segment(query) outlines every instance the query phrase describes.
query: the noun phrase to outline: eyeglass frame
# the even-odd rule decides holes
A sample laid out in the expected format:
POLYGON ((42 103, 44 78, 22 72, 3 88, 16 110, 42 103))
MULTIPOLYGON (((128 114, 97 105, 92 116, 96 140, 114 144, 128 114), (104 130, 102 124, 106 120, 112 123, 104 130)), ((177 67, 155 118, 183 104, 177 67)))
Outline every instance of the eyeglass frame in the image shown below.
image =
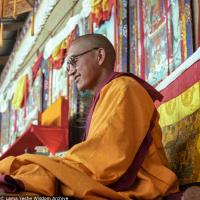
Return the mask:
POLYGON ((77 68, 74 66, 78 60, 78 56, 79 57, 88 53, 94 50, 96 50, 100 48, 101 47, 95 47, 91 49, 90 49, 79 54, 73 55, 70 56, 67 60, 67 71, 69 72, 71 69, 71 65, 72 67, 73 68, 77 68))

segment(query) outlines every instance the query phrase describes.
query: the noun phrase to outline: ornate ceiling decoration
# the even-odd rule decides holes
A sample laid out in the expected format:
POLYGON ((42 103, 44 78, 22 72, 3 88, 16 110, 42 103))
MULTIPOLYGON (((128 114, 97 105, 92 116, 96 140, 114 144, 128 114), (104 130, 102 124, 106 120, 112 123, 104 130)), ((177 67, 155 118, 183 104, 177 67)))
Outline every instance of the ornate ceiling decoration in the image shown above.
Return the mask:
POLYGON ((28 15, 29 12, 33 10, 35 0, 0 0, 0 74, 8 60, 10 54, 16 41, 16 39, 20 32, 28 15))
POLYGON ((20 15, 20 14, 28 12, 32 10, 32 7, 34 3, 34 1, 28 0, 0 0, 0 8, 1 18, 6 18, 15 17, 16 15, 20 15))

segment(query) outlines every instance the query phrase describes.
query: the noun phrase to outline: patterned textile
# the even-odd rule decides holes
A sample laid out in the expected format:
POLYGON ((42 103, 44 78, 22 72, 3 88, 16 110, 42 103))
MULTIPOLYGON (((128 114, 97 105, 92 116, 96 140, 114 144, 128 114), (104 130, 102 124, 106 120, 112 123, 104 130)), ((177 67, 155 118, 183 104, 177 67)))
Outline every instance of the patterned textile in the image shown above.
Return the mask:
POLYGON ((186 184, 194 182, 199 182, 200 180, 200 131, 199 133, 200 127, 200 108, 198 110, 175 123, 169 125, 162 128, 163 136, 163 142, 171 168, 174 170, 179 178, 181 184, 186 184))
MULTIPOLYGON (((9 137, 11 133, 12 130, 10 128, 10 123, 11 111, 10 106, 11 108, 10 104, 8 108, 3 114, 2 112, 1 127, 1 149, 0 149, 2 153, 3 147, 3 146, 9 143, 9 139, 10 139, 9 137)), ((11 121, 14 122, 14 121, 15 120, 11 121)))
POLYGON ((169 162, 171 167, 176 173, 179 179, 181 184, 186 184, 200 181, 200 117, 200 73, 199 69, 200 65, 200 60, 194 64, 166 88, 161 92, 165 97, 162 103, 158 106, 158 110, 160 114, 160 124, 162 129, 163 135, 163 142, 169 162))
POLYGON ((200 108, 200 81, 198 81, 198 82, 178 96, 172 99, 161 105, 158 109, 158 111, 162 114, 160 119, 160 123, 161 127, 167 126, 177 122, 181 120, 187 116, 190 115, 200 108))

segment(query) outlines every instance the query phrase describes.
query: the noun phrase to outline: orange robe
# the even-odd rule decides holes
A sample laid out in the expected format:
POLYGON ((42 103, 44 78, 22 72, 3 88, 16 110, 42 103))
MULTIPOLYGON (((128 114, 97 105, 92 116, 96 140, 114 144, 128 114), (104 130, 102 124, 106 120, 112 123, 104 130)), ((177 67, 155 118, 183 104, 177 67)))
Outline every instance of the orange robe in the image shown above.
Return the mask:
POLYGON ((131 164, 148 130, 153 112, 155 108, 152 100, 144 88, 137 82, 129 77, 122 76, 113 80, 102 88, 99 99, 96 105, 91 121, 87 139, 71 148, 63 158, 53 158, 37 155, 26 154, 16 157, 8 157, 0 162, 0 173, 9 174, 23 182, 25 186, 26 191, 36 193, 40 195, 53 195, 57 194, 57 187, 65 196, 74 196, 83 199, 149 199, 160 199, 168 194, 178 191, 178 183, 176 175, 168 168, 168 164, 164 152, 161 140, 161 132, 158 121, 152 131, 153 141, 138 173, 134 186, 127 191, 117 192, 106 186, 118 180, 126 171, 131 164))

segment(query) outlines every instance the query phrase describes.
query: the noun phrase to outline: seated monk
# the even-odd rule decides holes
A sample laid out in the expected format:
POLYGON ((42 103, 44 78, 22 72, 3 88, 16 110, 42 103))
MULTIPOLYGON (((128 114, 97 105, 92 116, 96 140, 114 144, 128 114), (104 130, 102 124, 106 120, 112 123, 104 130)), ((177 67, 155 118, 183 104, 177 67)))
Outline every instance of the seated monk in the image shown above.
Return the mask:
POLYGON ((152 87, 142 80, 130 73, 119 73, 113 72, 115 60, 115 51, 112 45, 107 38, 99 34, 89 34, 80 37, 73 41, 68 50, 68 61, 67 68, 69 75, 73 77, 79 90, 89 90, 93 92, 94 96, 87 121, 84 140, 80 143, 73 146, 62 158, 54 157, 48 157, 40 155, 25 154, 15 157, 10 156, 0 162, 0 191, 3 193, 14 193, 19 196, 29 195, 50 196, 71 196, 80 199, 116 199, 120 200, 125 199, 153 199, 157 200, 164 199, 188 200, 191 197, 189 190, 184 198, 179 191, 179 184, 176 175, 169 168, 161 140, 161 130, 158 123, 158 115, 153 102, 161 99, 161 95, 152 87))

